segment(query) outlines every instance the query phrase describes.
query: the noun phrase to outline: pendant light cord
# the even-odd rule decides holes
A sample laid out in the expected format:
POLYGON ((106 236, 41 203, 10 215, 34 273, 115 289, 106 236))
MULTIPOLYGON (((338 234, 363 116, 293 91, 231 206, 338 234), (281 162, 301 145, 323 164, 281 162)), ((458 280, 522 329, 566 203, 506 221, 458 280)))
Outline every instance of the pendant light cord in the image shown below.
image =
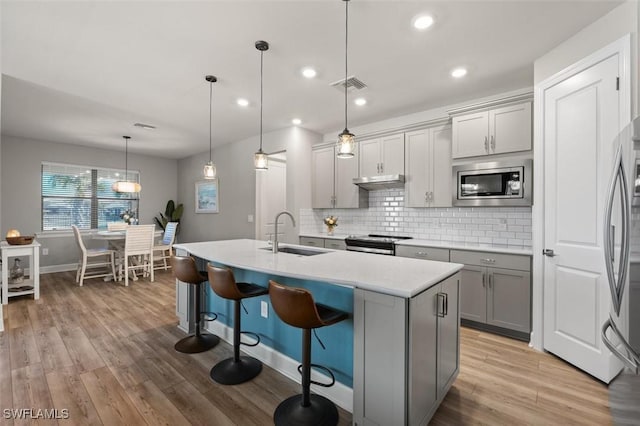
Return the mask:
POLYGON ((125 136, 125 180, 126 181, 128 182, 128 143, 129 137, 127 136, 125 136))
POLYGON ((263 132, 263 57, 264 51, 261 50, 260 53, 261 57, 260 58, 260 65, 261 63, 260 70, 260 152, 262 152, 263 132))
POLYGON ((212 162, 212 86, 213 82, 211 80, 210 82, 210 92, 209 119, 209 146, 210 150, 209 154, 210 154, 209 162, 212 162))
POLYGON ((348 8, 349 0, 345 0, 345 77, 344 81, 345 101, 345 129, 347 128, 348 118, 348 97, 347 93, 348 89, 347 85, 348 71, 348 8))

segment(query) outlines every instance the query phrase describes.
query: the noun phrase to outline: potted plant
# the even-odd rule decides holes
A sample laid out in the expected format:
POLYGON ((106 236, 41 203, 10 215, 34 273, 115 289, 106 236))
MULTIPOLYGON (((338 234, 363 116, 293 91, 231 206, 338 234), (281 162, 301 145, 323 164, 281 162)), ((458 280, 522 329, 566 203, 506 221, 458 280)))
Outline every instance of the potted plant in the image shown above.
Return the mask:
POLYGON ((159 215, 154 218, 155 222, 159 226, 164 230, 168 222, 179 222, 176 230, 176 234, 178 233, 180 228, 179 226, 180 220, 184 210, 184 207, 182 203, 176 206, 174 200, 169 200, 167 203, 164 214, 160 212, 159 215))

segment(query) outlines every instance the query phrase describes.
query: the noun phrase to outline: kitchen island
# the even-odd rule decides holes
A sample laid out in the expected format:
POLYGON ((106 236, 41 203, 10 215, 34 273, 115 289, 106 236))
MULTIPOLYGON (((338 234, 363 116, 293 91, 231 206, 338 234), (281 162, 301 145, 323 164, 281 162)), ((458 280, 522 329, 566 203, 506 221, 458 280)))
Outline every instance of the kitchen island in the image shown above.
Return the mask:
MULTIPOLYGON (((329 366, 341 373, 343 386, 352 387, 351 402, 333 394, 331 389, 323 394, 342 407, 353 410, 353 424, 427 424, 457 376, 459 365, 459 311, 458 307, 459 271, 464 265, 324 249, 320 254, 305 256, 288 253, 272 253, 266 242, 253 240, 230 240, 180 244, 175 245, 178 254, 188 253, 201 260, 201 268, 207 262, 232 267, 238 281, 245 280, 266 286, 269 279, 310 289, 317 301, 352 313, 352 320, 344 322, 341 329, 338 325, 323 328, 321 338, 327 345, 327 352, 337 352, 346 364, 329 366)), ((286 335, 288 327, 272 317, 268 326, 260 325, 268 319, 255 315, 255 319, 243 320, 244 329, 258 332, 263 340, 260 346, 268 346, 280 353, 279 339, 292 339, 286 335)), ((190 304, 185 301, 185 286, 177 282, 177 312, 184 312, 190 304)), ((272 352, 267 351, 268 357, 262 361, 279 369, 272 352)), ((207 306, 218 312, 223 301, 216 300, 207 306)), ((287 353, 285 345, 284 358, 298 358, 300 353, 287 353)), ((299 347, 299 331, 295 331, 293 347, 299 347)), ((317 358, 319 351, 314 348, 313 361, 322 364, 317 358)), ((259 308, 247 305, 249 316, 259 308)), ((229 316, 226 309, 221 316, 224 322, 229 316)), ((214 300, 212 293, 208 290, 207 299, 214 300)), ((255 303, 268 302, 268 298, 255 303)))

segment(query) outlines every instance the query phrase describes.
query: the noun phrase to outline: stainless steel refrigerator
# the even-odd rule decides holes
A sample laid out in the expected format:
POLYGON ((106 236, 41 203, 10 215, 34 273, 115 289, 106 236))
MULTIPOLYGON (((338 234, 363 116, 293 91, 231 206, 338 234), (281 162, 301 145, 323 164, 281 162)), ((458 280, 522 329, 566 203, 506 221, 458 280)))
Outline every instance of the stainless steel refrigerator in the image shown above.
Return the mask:
POLYGON ((604 254, 611 299, 611 308, 609 318, 602 326, 602 341, 623 363, 626 369, 609 385, 611 413, 615 424, 640 425, 640 321, 640 160, 638 159, 640 150, 640 117, 637 118, 619 134, 612 147, 616 152, 613 172, 610 178, 608 195, 605 210, 604 238, 605 244, 604 254))

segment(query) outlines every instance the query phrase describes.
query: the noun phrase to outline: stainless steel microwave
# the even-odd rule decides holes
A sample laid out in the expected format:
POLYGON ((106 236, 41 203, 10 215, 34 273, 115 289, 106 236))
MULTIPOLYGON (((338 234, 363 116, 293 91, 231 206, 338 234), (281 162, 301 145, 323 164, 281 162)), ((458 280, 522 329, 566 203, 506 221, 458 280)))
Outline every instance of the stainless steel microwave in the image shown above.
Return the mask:
POLYGON ((481 163, 453 166, 453 206, 532 206, 532 159, 481 163))

